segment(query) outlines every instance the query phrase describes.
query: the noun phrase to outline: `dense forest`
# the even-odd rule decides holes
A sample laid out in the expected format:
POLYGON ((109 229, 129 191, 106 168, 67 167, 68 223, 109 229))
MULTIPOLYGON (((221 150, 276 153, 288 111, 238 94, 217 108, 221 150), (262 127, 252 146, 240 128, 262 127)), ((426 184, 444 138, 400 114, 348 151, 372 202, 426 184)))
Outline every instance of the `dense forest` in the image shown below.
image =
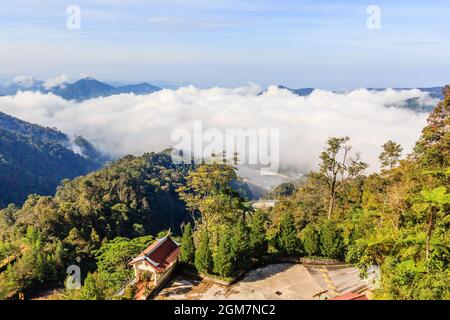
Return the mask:
POLYGON ((277 257, 322 257, 336 259, 358 266, 363 278, 369 266, 380 266, 381 282, 373 297, 380 299, 450 299, 450 230, 450 88, 446 87, 444 100, 435 107, 413 151, 407 155, 402 155, 403 147, 392 141, 385 142, 379 157, 382 171, 366 175, 368 166, 347 137, 331 137, 325 143, 318 172, 310 172, 301 184, 284 184, 271 194, 279 200, 274 208, 267 211, 254 210, 242 194, 233 187, 237 179, 236 168, 231 164, 215 162, 198 165, 173 165, 168 153, 146 154, 140 157, 128 156, 86 176, 62 182, 54 197, 30 195, 21 208, 10 206, 0 212, 0 261, 14 256, 15 262, 0 270, 0 298, 15 297, 18 292, 53 284, 61 286, 64 280, 66 267, 71 264, 81 265, 84 281, 81 290, 65 292, 66 299, 111 299, 114 292, 133 275, 126 262, 148 245, 163 230, 171 229, 174 234, 182 235, 180 259, 184 265, 204 274, 225 279, 233 278, 260 262, 268 262, 277 257))
POLYGON ((53 195, 62 179, 83 175, 100 168, 107 158, 99 152, 86 140, 80 136, 76 137, 72 141, 63 133, 54 129, 43 127, 25 122, 0 112, 0 209, 11 203, 21 206, 29 194, 53 195), (77 148, 77 153, 71 149, 77 148))

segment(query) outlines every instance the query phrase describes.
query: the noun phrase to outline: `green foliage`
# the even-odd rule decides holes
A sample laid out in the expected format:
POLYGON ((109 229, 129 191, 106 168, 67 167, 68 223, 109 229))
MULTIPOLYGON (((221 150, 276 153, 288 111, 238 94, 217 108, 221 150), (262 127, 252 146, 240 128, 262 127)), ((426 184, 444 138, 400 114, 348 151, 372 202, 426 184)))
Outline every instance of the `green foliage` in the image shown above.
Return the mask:
POLYGON ((131 258, 137 255, 150 245, 153 240, 153 236, 145 236, 142 237, 131 239, 120 237, 114 239, 103 243, 99 250, 95 251, 94 252, 97 262, 97 273, 96 277, 102 282, 103 296, 110 297, 121 288, 123 284, 130 280, 133 276, 133 270, 127 264, 131 258))
POLYGON ((308 224, 326 216, 329 199, 324 198, 324 194, 327 194, 327 188, 322 175, 317 173, 309 173, 306 177, 304 182, 291 197, 286 197, 278 201, 275 205, 270 214, 270 219, 272 223, 270 231, 275 232, 278 228, 281 217, 285 211, 290 211, 294 216, 296 226, 300 231, 308 224))
POLYGON ((103 286, 102 282, 99 277, 98 274, 94 273, 95 274, 88 273, 87 277, 85 279, 82 287, 80 291, 80 299, 83 300, 103 300, 105 299, 103 286))
MULTIPOLYGON (((88 173, 99 168, 101 163, 93 159, 87 158, 75 153, 66 146, 71 142, 66 135, 56 130, 42 127, 25 122, 0 112, 0 208, 5 207, 12 202, 20 206, 26 199, 29 194, 53 195, 62 178, 71 178, 88 173)), ((89 144, 86 140, 82 140, 89 144)))
POLYGON ((213 271, 222 276, 228 275, 238 270, 244 269, 250 264, 250 244, 248 227, 246 223, 246 217, 251 208, 245 204, 243 199, 233 187, 233 183, 238 179, 234 168, 228 164, 210 163, 201 165, 189 173, 186 179, 186 185, 178 189, 180 196, 186 203, 188 208, 192 210, 194 216, 200 217, 194 220, 196 224, 197 246, 195 253, 195 265, 198 271, 209 273, 213 271), (224 230, 230 230, 230 243, 223 243, 224 230), (229 259, 233 262, 230 266, 229 259), (228 249, 227 253, 224 248, 228 249))
POLYGON ((331 258, 341 258, 343 255, 343 241, 340 229, 336 225, 334 221, 329 220, 324 222, 321 226, 320 231, 320 246, 321 252, 324 257, 331 258))
POLYGON ((22 256, 13 264, 8 266, 5 272, 0 273, 0 298, 4 299, 10 296, 16 294, 24 288, 34 288, 46 282, 56 281, 57 275, 57 269, 61 267, 53 254, 51 248, 46 247, 42 234, 34 228, 29 227, 23 241, 26 246, 23 250, 22 256))
POLYGON ((277 248, 280 252, 284 254, 291 255, 298 254, 301 250, 299 238, 297 236, 297 230, 295 226, 294 218, 291 212, 287 211, 282 215, 280 224, 279 229, 277 235, 277 248))
POLYGON ((330 219, 335 209, 335 203, 339 194, 347 185, 349 181, 362 173, 369 165, 361 161, 358 152, 354 157, 350 157, 350 152, 352 148, 348 143, 351 139, 348 137, 332 137, 327 140, 327 146, 320 156, 321 161, 320 168, 320 173, 327 187, 329 196, 328 213, 328 219, 330 219))
POLYGON ((110 165, 103 169, 83 177, 64 182, 54 198, 33 197, 28 200, 18 214, 18 222, 22 224, 35 223, 45 232, 47 237, 56 237, 66 242, 79 258, 92 257, 91 251, 99 248, 99 243, 105 239, 112 239, 116 237, 135 237, 144 234, 155 234, 162 230, 172 229, 177 230, 180 223, 188 217, 183 203, 178 197, 175 191, 183 182, 189 166, 175 166, 169 156, 154 154, 146 154, 141 157, 128 156, 110 165))
POLYGON ((180 198, 184 200, 188 209, 195 213, 199 213, 201 217, 200 223, 205 224, 207 228, 228 223, 234 223, 247 209, 244 205, 244 199, 240 197, 239 193, 233 189, 232 184, 237 178, 235 170, 232 166, 224 164, 215 163, 199 165, 194 171, 190 171, 186 179, 186 185, 180 187, 177 191, 179 192, 180 198))
POLYGON ((449 129, 450 125, 450 96, 447 88, 447 92, 443 101, 438 104, 428 118, 428 125, 423 129, 422 134, 414 149, 414 153, 418 160, 419 165, 424 168, 444 168, 450 166, 450 133, 449 129))
POLYGON ((227 277, 231 276, 236 269, 234 260, 231 240, 232 236, 229 228, 225 227, 219 239, 218 249, 214 257, 214 272, 223 277, 227 277))
MULTIPOLYGON (((128 156, 107 166, 103 169, 72 181, 64 180, 53 198, 31 195, 20 210, 10 207, 0 211, 0 226, 7 226, 0 230, 0 240, 10 243, 21 243, 22 234, 31 226, 40 232, 44 258, 36 261, 58 259, 58 264, 52 264, 56 269, 43 278, 45 282, 50 281, 63 282, 65 275, 65 266, 77 263, 85 272, 97 270, 95 253, 105 241, 120 237, 132 238, 142 236, 142 234, 156 234, 160 231, 170 229, 177 230, 182 221, 189 219, 189 215, 175 190, 184 183, 184 179, 191 166, 173 165, 170 156, 152 153, 138 157, 128 156)), ((24 276, 18 266, 25 265, 25 258, 30 254, 26 249, 24 254, 20 257, 11 270, 0 276, 0 287, 5 288, 24 290, 36 284, 34 272, 38 272, 35 262, 29 262, 24 276)), ((107 282, 107 291, 115 288, 122 276, 113 274, 107 282)))
POLYGON ((15 254, 19 251, 16 245, 8 241, 0 241, 0 267, 3 267, 2 262, 11 256, 15 254))
POLYGON ((195 247, 191 223, 189 223, 185 225, 184 229, 181 243, 180 256, 180 261, 185 262, 183 263, 193 264, 195 261, 195 247))
POLYGON ((267 216, 265 212, 260 210, 258 210, 253 213, 249 226, 249 241, 250 247, 252 254, 256 257, 261 257, 267 254, 268 248, 268 241, 266 235, 266 230, 267 216))
POLYGON ((210 249, 209 236, 207 230, 203 230, 199 232, 199 243, 197 248, 195 252, 195 265, 198 271, 204 273, 208 273, 212 271, 213 267, 213 263, 212 254, 210 249))
POLYGON ((231 246, 231 250, 234 260, 234 265, 236 269, 245 269, 249 266, 251 257, 250 248, 249 231, 247 227, 241 218, 237 223, 232 229, 231 246))
POLYGON ((400 145, 390 140, 390 141, 387 142, 382 146, 383 150, 379 157, 379 159, 381 163, 381 167, 383 168, 387 168, 392 169, 398 162, 401 155, 401 153, 403 149, 400 145))
POLYGON ((135 298, 137 289, 135 285, 131 285, 133 286, 128 286, 125 290, 125 291, 124 295, 119 299, 121 300, 134 300, 135 298))
POLYGON ((308 224, 304 230, 303 231, 303 246, 304 250, 308 256, 315 256, 319 254, 320 254, 320 234, 319 232, 313 224, 308 224))
POLYGON ((383 277, 382 286, 378 293, 378 298, 384 299, 407 300, 439 300, 448 299, 450 294, 450 279, 445 272, 436 272, 426 273, 424 265, 411 259, 400 261, 394 258, 388 258, 383 265, 382 270, 383 277))
POLYGON ((447 192, 447 188, 445 186, 441 186, 429 191, 427 190, 422 190, 421 193, 420 193, 425 202, 423 203, 425 204, 427 209, 432 206, 436 206, 442 209, 446 204, 450 204, 450 194, 448 193, 447 192))
POLYGON ((272 190, 270 192, 265 198, 270 199, 277 199, 292 196, 295 192, 297 189, 296 185, 292 182, 287 182, 279 185, 272 190))

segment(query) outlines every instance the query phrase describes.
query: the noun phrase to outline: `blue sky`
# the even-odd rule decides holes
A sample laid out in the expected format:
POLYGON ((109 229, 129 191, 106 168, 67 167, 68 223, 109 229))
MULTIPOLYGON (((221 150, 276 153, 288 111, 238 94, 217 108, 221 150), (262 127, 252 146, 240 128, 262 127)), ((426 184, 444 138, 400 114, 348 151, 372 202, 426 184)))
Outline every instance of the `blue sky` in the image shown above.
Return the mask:
POLYGON ((0 80, 5 81, 19 75, 29 75, 46 79, 63 73, 73 80, 87 75, 110 81, 166 81, 181 84, 191 83, 200 86, 236 86, 251 82, 264 86, 271 84, 282 84, 293 87, 317 87, 331 89, 367 87, 432 86, 450 82, 450 3, 446 0, 415 1, 411 0, 383 1, 373 0, 369 1, 219 0, 200 0, 196 1, 176 0, 147 1, 142 0, 70 0, 3 0, 0 15, 0 80), (67 5, 79 5, 81 12, 81 30, 66 29, 67 5), (366 11, 369 5, 378 5, 381 10, 381 30, 369 30, 365 24, 369 16, 366 11))

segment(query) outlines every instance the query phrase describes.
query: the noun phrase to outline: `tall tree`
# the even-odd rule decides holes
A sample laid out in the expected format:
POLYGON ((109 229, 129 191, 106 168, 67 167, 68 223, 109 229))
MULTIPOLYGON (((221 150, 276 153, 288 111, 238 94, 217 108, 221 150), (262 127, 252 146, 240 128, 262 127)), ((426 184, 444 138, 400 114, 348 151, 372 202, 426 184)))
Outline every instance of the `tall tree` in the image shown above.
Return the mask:
POLYGON ((231 241, 231 234, 229 228, 226 226, 220 236, 217 252, 214 258, 214 272, 221 276, 226 277, 231 276, 234 270, 235 263, 233 260, 231 241))
POLYGON ((249 234, 247 226, 246 226, 241 218, 236 225, 232 229, 231 248, 234 261, 235 267, 243 269, 248 267, 250 260, 250 249, 249 234))
POLYGON ((230 220, 234 220, 242 214, 243 200, 236 191, 232 188, 231 183, 238 179, 235 170, 231 165, 215 163, 201 164, 196 170, 190 171, 186 179, 186 184, 177 190, 182 200, 184 200, 187 206, 191 211, 194 219, 197 211, 201 216, 201 221, 195 220, 197 224, 205 224, 208 228, 213 224, 221 224, 230 220))
POLYGON ((444 90, 444 100, 440 102, 429 116, 427 120, 427 126, 422 131, 421 137, 416 144, 414 151, 416 158, 418 158, 422 167, 432 168, 442 168, 450 166, 450 86, 446 86, 444 90))
POLYGON ((450 193, 447 193, 446 187, 442 186, 429 191, 430 190, 422 190, 420 194, 421 195, 418 203, 413 206, 414 211, 419 214, 419 217, 425 215, 426 223, 426 233, 425 256, 425 260, 428 262, 430 256, 431 244, 431 240, 433 232, 436 227, 436 221, 441 227, 445 228, 445 219, 450 216, 449 212, 444 209, 449 208, 450 202, 450 193))
POLYGON ((128 265, 130 258, 134 257, 144 250, 153 240, 153 236, 145 236, 143 237, 135 238, 131 239, 120 237, 115 238, 109 241, 104 241, 99 250, 94 251, 97 263, 97 271, 96 276, 102 284, 103 292, 104 296, 108 298, 112 296, 118 290, 128 281, 134 276, 133 271, 128 265))
POLYGON ((330 219, 333 213, 338 192, 346 186, 349 181, 363 172, 369 165, 361 161, 359 153, 356 153, 354 157, 350 157, 351 146, 347 144, 350 140, 349 137, 334 137, 327 140, 327 149, 321 153, 320 158, 322 162, 320 166, 320 170, 325 179, 326 184, 328 188, 329 194, 328 219, 330 219))
POLYGON ((321 243, 321 251, 323 255, 328 258, 340 258, 343 254, 343 241, 342 237, 341 230, 337 227, 335 221, 327 220, 322 224, 321 229, 320 237, 321 243))
POLYGON ((297 237, 297 230, 295 226, 294 217, 290 211, 286 211, 281 217, 279 229, 277 236, 277 242, 279 251, 280 251, 284 254, 292 255, 297 253, 300 251, 299 244, 299 240, 297 237))
POLYGON ((195 252, 195 266, 199 272, 204 272, 208 273, 212 271, 213 265, 212 253, 211 253, 209 237, 207 230, 200 230, 199 233, 199 244, 195 252))
POLYGON ((180 259, 183 262, 190 264, 194 263, 195 259, 195 247, 192 230, 191 223, 187 223, 184 228, 183 233, 181 244, 181 248, 180 259))
POLYGON ((319 232, 316 228, 312 223, 311 223, 307 225, 303 231, 303 247, 308 256, 314 256, 320 253, 320 237, 319 232))
POLYGON ((250 246, 253 253, 256 257, 260 257, 267 253, 268 247, 268 243, 266 235, 266 228, 265 226, 267 221, 267 217, 265 212, 261 210, 257 210, 253 215, 249 226, 250 230, 249 235, 250 246))
POLYGON ((383 144, 382 148, 383 150, 379 156, 379 159, 381 163, 381 167, 383 168, 387 168, 392 169, 396 166, 400 158, 403 148, 398 144, 391 140, 389 140, 389 141, 384 144, 383 144))

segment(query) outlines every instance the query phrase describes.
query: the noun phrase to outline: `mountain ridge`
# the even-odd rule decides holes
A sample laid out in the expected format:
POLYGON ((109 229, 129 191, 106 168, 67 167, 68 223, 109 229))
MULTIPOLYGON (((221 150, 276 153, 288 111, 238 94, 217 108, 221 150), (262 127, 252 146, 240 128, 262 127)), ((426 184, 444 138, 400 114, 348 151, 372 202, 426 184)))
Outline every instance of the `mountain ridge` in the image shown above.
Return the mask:
POLYGON ((28 83, 13 83, 2 86, 0 86, 0 96, 14 95, 21 91, 30 91, 46 93, 52 93, 68 100, 82 101, 102 97, 107 97, 113 95, 130 93, 140 95, 150 94, 162 90, 160 87, 145 82, 134 84, 115 86, 105 83, 91 77, 87 77, 71 83, 66 83, 50 88, 45 88, 45 82, 40 80, 32 80, 28 83))
POLYGON ((0 207, 4 207, 11 203, 21 205, 30 194, 53 195, 62 179, 72 178, 89 173, 102 167, 103 163, 109 158, 102 154, 88 141, 79 135, 73 139, 56 129, 44 127, 26 122, 1 112, 0 113, 0 182, 0 207))
MULTIPOLYGON (((426 87, 422 88, 363 88, 369 91, 383 91, 389 89, 397 91, 406 90, 412 90, 416 89, 429 94, 430 98, 442 100, 444 97, 444 92, 443 94, 444 87, 426 87)), ((427 113, 431 112, 434 108, 434 104, 426 105, 428 104, 421 104, 418 98, 412 98, 406 100, 406 104, 401 108, 405 108, 421 113, 427 113)), ((316 89, 314 88, 299 88, 295 89, 291 88, 281 85, 277 85, 277 88, 287 90, 294 94, 302 97, 306 97, 312 94, 316 89)), ((346 90, 342 91, 331 91, 337 93, 341 93, 352 90, 346 90)), ((387 105, 388 108, 392 106, 387 105)))

